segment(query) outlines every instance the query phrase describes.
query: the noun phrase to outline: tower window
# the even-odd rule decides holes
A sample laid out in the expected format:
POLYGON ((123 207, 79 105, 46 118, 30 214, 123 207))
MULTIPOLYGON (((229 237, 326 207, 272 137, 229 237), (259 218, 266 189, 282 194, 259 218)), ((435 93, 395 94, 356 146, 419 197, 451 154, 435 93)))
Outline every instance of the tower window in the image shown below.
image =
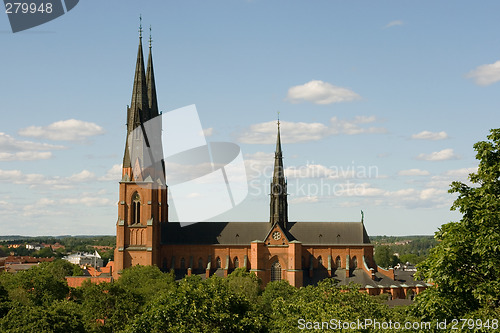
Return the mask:
POLYGON ((132 197, 132 223, 130 224, 135 224, 140 223, 140 216, 141 202, 140 195, 136 192, 135 192, 132 197))
POLYGON ((276 261, 272 264, 271 269, 271 282, 274 281, 281 281, 281 266, 279 262, 280 261, 276 261))

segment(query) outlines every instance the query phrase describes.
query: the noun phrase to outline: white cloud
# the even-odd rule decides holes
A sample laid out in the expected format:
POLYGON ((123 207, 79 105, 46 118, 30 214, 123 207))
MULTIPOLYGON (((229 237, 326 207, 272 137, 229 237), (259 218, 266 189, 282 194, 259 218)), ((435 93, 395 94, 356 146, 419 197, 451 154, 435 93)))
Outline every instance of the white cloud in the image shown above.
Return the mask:
POLYGON ((95 178, 95 174, 87 170, 84 170, 79 173, 73 175, 67 178, 68 181, 73 182, 83 182, 92 180, 95 178))
POLYGON ((411 169, 407 170, 402 170, 398 172, 398 175, 403 176, 425 176, 430 175, 429 171, 425 170, 415 169, 411 169))
POLYGON ((463 168, 459 169, 449 170, 443 173, 444 176, 457 178, 455 179, 459 180, 466 180, 468 177, 470 173, 477 173, 478 169, 478 167, 473 167, 475 168, 463 168))
POLYGON ((19 130, 19 135, 30 137, 36 137, 59 141, 80 141, 92 136, 99 135, 104 133, 104 129, 97 124, 74 119, 59 121, 46 126, 32 126, 19 130))
POLYGON ((86 170, 68 177, 63 177, 55 176, 51 177, 40 174, 25 174, 19 170, 0 170, 0 183, 26 184, 32 187, 44 185, 52 189, 67 189, 72 188, 74 184, 84 182, 94 178, 94 174, 86 170))
POLYGON ((376 121, 374 116, 371 117, 357 116, 353 121, 345 120, 341 120, 336 117, 330 118, 330 134, 344 134, 348 135, 367 134, 380 134, 388 132, 385 128, 379 127, 372 127, 364 128, 366 127, 361 127, 357 124, 363 124, 370 123, 376 121))
POLYGON ((105 175, 99 178, 100 181, 119 181, 122 177, 122 164, 115 164, 107 171, 105 175))
POLYGON ((24 141, 18 140, 7 134, 0 131, 0 150, 4 152, 19 152, 21 151, 25 152, 42 151, 64 149, 64 146, 48 144, 46 143, 41 143, 29 141, 24 141))
POLYGON ((317 196, 305 196, 301 197, 293 197, 291 198, 289 203, 292 204, 310 203, 314 203, 319 202, 319 197, 317 196))
POLYGON ((400 26, 404 24, 405 23, 401 20, 395 20, 390 22, 383 28, 387 28, 385 29, 396 26, 400 26))
MULTIPOLYGON (((384 127, 363 127, 359 125, 371 123, 378 120, 373 116, 357 116, 351 120, 345 120, 332 117, 328 125, 320 123, 290 122, 280 122, 281 130, 281 139, 282 143, 293 143, 319 140, 331 135, 336 135, 343 134, 347 135, 366 134, 378 134, 388 132, 384 127)), ((240 142, 248 144, 270 144, 276 142, 277 126, 273 120, 269 122, 261 123, 252 125, 241 133, 238 138, 240 142)))
POLYGON ((449 185, 454 181, 459 181, 467 183, 468 181, 468 175, 471 173, 476 173, 478 169, 479 168, 475 167, 471 168, 465 168, 449 170, 438 175, 431 177, 431 181, 426 186, 434 187, 449 188, 449 185))
POLYGON ((39 160, 48 159, 52 157, 52 153, 50 152, 42 152, 24 151, 26 152, 8 153, 4 153, 0 152, 0 161, 24 161, 39 160))
POLYGON ((473 70, 466 74, 466 77, 474 80, 477 85, 485 86, 490 85, 499 81, 500 81, 500 60, 492 64, 488 64, 482 65, 473 70))
MULTIPOLYGON (((319 140, 328 134, 328 127, 325 125, 320 123, 290 122, 280 122, 282 130, 281 133, 281 139, 282 143, 293 143, 319 140)), ((267 144, 276 142, 277 128, 276 122, 271 121, 263 123, 251 125, 249 129, 243 132, 238 138, 240 142, 250 144, 267 144)))
POLYGON ((84 195, 84 196, 77 198, 68 198, 62 199, 60 200, 61 204, 76 205, 84 205, 88 207, 105 206, 109 206, 115 203, 114 201, 107 198, 98 197, 94 196, 84 195))
POLYGON ((413 134, 411 137, 412 139, 425 140, 438 140, 447 139, 448 137, 447 133, 445 131, 437 132, 431 132, 425 130, 417 134, 413 134))
POLYGON ((455 154, 453 149, 449 148, 448 149, 444 149, 440 151, 436 152, 432 152, 431 154, 426 154, 422 153, 417 156, 417 159, 421 160, 432 161, 442 161, 446 160, 459 159, 460 157, 456 154, 455 154))
POLYGON ((286 99, 292 103, 298 103, 304 101, 311 102, 317 104, 330 104, 334 103, 352 101, 360 98, 360 96, 351 90, 333 85, 327 82, 319 80, 313 80, 301 85, 290 87, 286 99))

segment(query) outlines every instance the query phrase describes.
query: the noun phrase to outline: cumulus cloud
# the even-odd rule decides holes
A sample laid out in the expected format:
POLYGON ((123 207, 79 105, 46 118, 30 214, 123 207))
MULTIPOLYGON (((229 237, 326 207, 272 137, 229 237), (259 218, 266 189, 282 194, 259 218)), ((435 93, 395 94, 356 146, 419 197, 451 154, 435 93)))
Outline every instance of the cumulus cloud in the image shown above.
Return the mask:
POLYGON ((18 140, 11 136, 5 133, 0 132, 0 150, 4 152, 18 152, 22 151, 26 152, 41 151, 55 150, 64 149, 64 146, 48 144, 46 143, 41 143, 29 141, 18 140))
POLYGON ((454 169, 446 171, 439 175, 432 176, 430 181, 426 186, 435 187, 448 188, 450 184, 454 181, 468 182, 468 177, 470 173, 475 173, 479 170, 476 166, 471 168, 466 168, 454 169))
MULTIPOLYGON (((336 135, 343 134, 347 135, 366 134, 379 134, 388 132, 384 127, 364 126, 377 120, 374 116, 357 116, 352 120, 339 119, 336 117, 331 118, 328 125, 321 123, 291 122, 281 122, 281 137, 282 143, 293 143, 319 140, 331 135, 336 135)), ((276 142, 276 135, 277 131, 276 122, 272 121, 252 125, 238 136, 238 140, 243 143, 250 144, 268 144, 276 142)))
POLYGON ((447 133, 445 131, 437 132, 432 132, 424 130, 425 131, 419 132, 421 133, 414 134, 410 137, 413 139, 422 140, 438 140, 447 139, 448 137, 447 133))
POLYGON ((365 124, 374 122, 376 119, 374 116, 370 117, 358 116, 353 120, 341 120, 336 117, 330 119, 330 134, 345 134, 349 135, 364 134, 378 134, 387 133, 387 129, 380 127, 362 127, 358 124, 365 124))
POLYGON ((424 153, 417 155, 417 159, 421 160, 432 161, 440 161, 458 159, 460 158, 460 156, 454 153, 454 150, 450 148, 435 152, 433 152, 429 154, 424 154, 424 153))
POLYGON ((19 130, 18 134, 22 136, 42 138, 58 141, 80 141, 92 136, 100 135, 104 133, 104 129, 97 124, 74 119, 59 121, 46 126, 32 126, 19 130))
POLYGON ((466 77, 474 80, 477 85, 484 86, 490 85, 499 81, 500 81, 500 60, 492 64, 488 64, 482 65, 473 70, 466 74, 466 77))
MULTIPOLYGON (((281 122, 281 128, 286 130, 282 131, 281 136, 282 143, 292 143, 318 140, 324 137, 328 132, 328 127, 325 125, 320 123, 290 122, 281 122)), ((238 139, 240 142, 250 144, 267 144, 276 142, 277 126, 275 121, 268 122, 252 125, 246 130, 241 133, 238 139)))
POLYGON ((317 104, 328 104, 352 101, 361 98, 358 94, 349 89, 332 85, 330 83, 319 80, 313 80, 301 85, 299 85, 289 88, 286 100, 290 101, 292 103, 297 103, 305 101, 311 102, 317 104))
POLYGON ((388 23, 388 24, 384 26, 385 29, 396 26, 400 26, 404 24, 405 23, 401 20, 395 20, 388 23))
POLYGON ((411 169, 407 170, 402 170, 398 172, 398 175, 403 176, 425 176, 430 175, 429 171, 425 170, 415 169, 411 169))
POLYGON ((314 203, 319 202, 319 197, 317 196, 304 196, 300 197, 291 197, 290 202, 288 203, 293 204, 310 203, 314 203))
POLYGON ((63 204, 74 205, 84 205, 88 207, 104 206, 108 206, 114 204, 113 200, 108 199, 110 198, 105 198, 93 196, 84 195, 84 196, 76 198, 68 198, 62 199, 59 201, 63 204))
POLYGON ((105 175, 99 178, 100 181, 119 181, 122 177, 122 164, 115 164, 107 171, 105 175))
POLYGON ((35 152, 28 151, 24 152, 10 153, 0 152, 0 161, 24 161, 41 160, 48 159, 52 157, 52 153, 50 152, 35 152))
POLYGON ((68 189, 74 187, 75 184, 94 179, 94 174, 86 170, 68 177, 63 177, 55 176, 51 177, 40 174, 26 174, 19 170, 0 170, 0 183, 25 184, 34 187, 43 185, 48 187, 51 189, 68 189))

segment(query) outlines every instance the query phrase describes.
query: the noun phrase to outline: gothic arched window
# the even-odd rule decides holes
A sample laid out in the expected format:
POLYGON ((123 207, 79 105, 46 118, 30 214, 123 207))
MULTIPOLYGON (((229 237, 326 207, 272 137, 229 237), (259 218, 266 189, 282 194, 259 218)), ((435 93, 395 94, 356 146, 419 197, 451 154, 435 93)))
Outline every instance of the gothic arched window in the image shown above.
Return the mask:
POLYGON ((352 269, 356 269, 357 267, 357 259, 355 255, 352 260, 352 269))
POLYGON ((276 261, 272 264, 271 269, 271 281, 280 281, 281 279, 281 266, 279 262, 280 261, 276 261))
POLYGON ((321 256, 319 256, 318 259, 318 268, 323 268, 323 260, 321 256))
POLYGON ((238 268, 239 266, 239 261, 238 257, 235 257, 233 263, 234 261, 234 268, 238 268))
POLYGON ((221 261, 220 257, 217 257, 216 260, 216 269, 222 268, 221 267, 221 261))
POLYGON ((335 261, 336 268, 341 268, 341 260, 340 256, 337 256, 336 260, 335 261))
POLYGON ((140 195, 136 192, 135 192, 132 197, 132 217, 131 224, 135 224, 140 223, 140 214, 141 202, 140 195))

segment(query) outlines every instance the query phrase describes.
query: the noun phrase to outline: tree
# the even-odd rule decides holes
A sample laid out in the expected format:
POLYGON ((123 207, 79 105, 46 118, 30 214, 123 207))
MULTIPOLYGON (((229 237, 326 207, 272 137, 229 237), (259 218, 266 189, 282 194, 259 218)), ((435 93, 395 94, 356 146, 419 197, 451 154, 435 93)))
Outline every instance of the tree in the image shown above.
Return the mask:
POLYGON ((378 246, 375 250, 374 258, 376 263, 381 267, 386 268, 391 267, 395 265, 399 262, 398 258, 395 256, 392 250, 389 246, 385 245, 381 245, 383 246, 378 246))
POLYGON ((482 308, 498 308, 500 304, 500 129, 493 129, 488 137, 489 141, 482 141, 475 144, 476 157, 479 161, 478 172, 469 174, 469 179, 473 186, 456 181, 451 184, 450 193, 459 193, 451 209, 460 211, 463 215, 461 222, 453 222, 443 225, 434 236, 439 242, 437 246, 432 249, 428 258, 418 266, 420 278, 428 280, 435 283, 435 287, 428 290, 421 296, 417 297, 417 304, 416 311, 423 316, 428 316, 432 313, 437 317, 452 318, 482 308))
POLYGON ((227 280, 214 276, 204 281, 197 275, 186 277, 177 284, 175 288, 171 288, 160 293, 157 298, 145 306, 145 310, 132 324, 127 327, 127 332, 229 332, 258 332, 264 323, 253 315, 252 305, 246 298, 232 293, 229 288, 227 280))

